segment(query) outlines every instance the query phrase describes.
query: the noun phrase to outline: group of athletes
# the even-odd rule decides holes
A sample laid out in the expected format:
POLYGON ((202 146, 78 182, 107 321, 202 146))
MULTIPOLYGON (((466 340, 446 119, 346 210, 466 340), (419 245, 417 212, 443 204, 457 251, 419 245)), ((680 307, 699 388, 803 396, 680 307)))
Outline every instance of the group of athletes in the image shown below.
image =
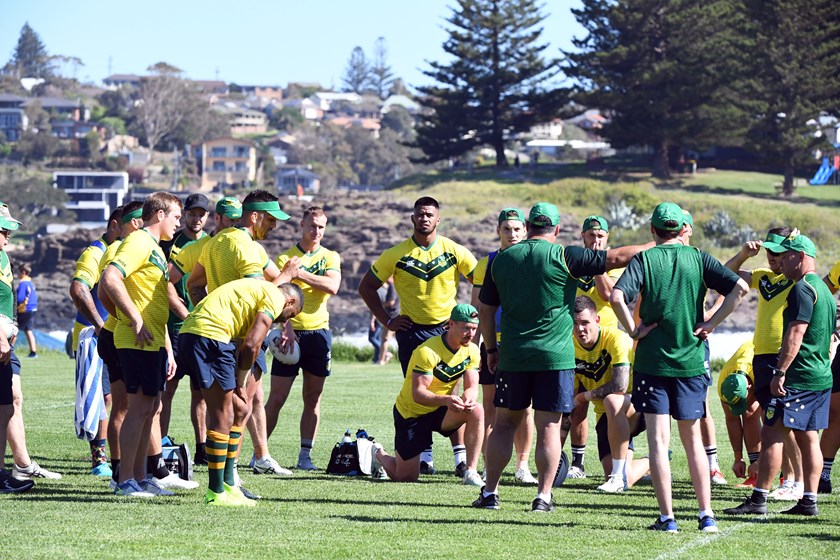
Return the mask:
MULTIPOLYGON (((754 340, 740 348, 720 373, 718 388, 735 457, 733 473, 754 489, 750 498, 726 513, 764 513, 772 482, 782 468, 784 483, 773 497, 799 500, 786 514, 817 515, 816 491, 830 491, 830 470, 840 439, 840 383, 831 379, 830 352, 837 311, 832 294, 840 287, 840 262, 823 280, 815 274, 816 247, 807 237, 784 226, 771 229, 764 241, 751 241, 724 265, 690 244, 692 215, 671 202, 658 205, 650 218, 651 243, 610 249, 608 223, 602 216, 588 216, 581 227, 582 247, 558 245, 560 213, 554 204, 537 203, 526 216, 517 208, 505 208, 497 218, 499 249, 478 260, 466 248, 439 234, 440 208, 435 198, 423 197, 414 202, 411 237, 382 253, 362 279, 358 293, 377 321, 395 334, 404 382, 394 405, 395 455, 375 442, 372 467, 395 481, 411 481, 436 471, 432 453, 433 431, 451 438, 455 474, 466 484, 482 487, 473 507, 499 509, 499 481, 515 447, 517 481, 538 486, 532 511, 553 511, 552 490, 565 439, 570 436, 573 460, 568 476, 582 478, 589 402, 594 406, 598 453, 605 473, 601 491, 619 494, 650 475, 661 512, 651 529, 677 532, 671 499, 670 446, 671 417, 676 420, 698 502, 700 531, 717 532, 709 484, 726 482, 720 469, 707 395, 711 380, 707 337, 752 287, 760 293, 754 340), (391 280, 401 302, 400 314, 392 317, 376 290, 391 280), (647 431, 649 457, 634 458, 632 437, 647 431), (473 284, 471 303, 456 301, 461 276, 473 284), (764 248, 768 268, 740 269, 764 248), (529 455, 535 432, 537 477, 530 472, 529 455), (706 310, 706 289, 720 295, 706 310)), ((249 465, 255 474, 292 474, 269 455, 268 441, 296 377, 303 372, 298 469, 317 470, 310 456, 319 425, 321 393, 331 370, 328 301, 341 284, 340 255, 321 245, 328 219, 322 207, 308 207, 300 222, 300 242, 272 261, 260 243, 279 222, 290 219, 273 194, 257 189, 241 200, 225 196, 213 206, 203 194, 191 194, 185 201, 162 191, 114 210, 104 234, 79 257, 69 292, 78 310, 73 345, 84 328, 92 329, 107 372, 102 389, 111 411, 91 443, 92 474, 108 478, 116 495, 150 498, 199 485, 170 473, 162 458, 162 437, 168 434, 173 396, 183 376, 189 376, 191 417, 196 438, 195 464, 207 464, 209 475, 206 504, 251 507, 259 497, 242 487, 236 471, 242 433, 247 426, 255 449, 249 465), (264 341, 271 328, 282 329, 282 350, 299 343, 301 360, 291 366, 273 359, 269 397, 263 396, 261 375, 268 372, 264 341), (203 232, 211 210, 215 212, 213 233, 203 232)), ((0 359, 14 355, 0 332, 0 359)))

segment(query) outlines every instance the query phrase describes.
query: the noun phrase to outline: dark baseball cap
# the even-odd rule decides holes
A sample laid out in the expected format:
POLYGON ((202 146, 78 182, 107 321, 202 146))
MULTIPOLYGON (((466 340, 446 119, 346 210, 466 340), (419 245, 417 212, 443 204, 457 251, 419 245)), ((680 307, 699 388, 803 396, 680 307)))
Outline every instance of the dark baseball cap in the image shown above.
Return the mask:
POLYGON ((203 194, 199 193, 193 193, 188 196, 185 202, 184 207, 184 211, 188 211, 195 208, 200 208, 208 212, 210 211, 210 202, 208 198, 203 194))

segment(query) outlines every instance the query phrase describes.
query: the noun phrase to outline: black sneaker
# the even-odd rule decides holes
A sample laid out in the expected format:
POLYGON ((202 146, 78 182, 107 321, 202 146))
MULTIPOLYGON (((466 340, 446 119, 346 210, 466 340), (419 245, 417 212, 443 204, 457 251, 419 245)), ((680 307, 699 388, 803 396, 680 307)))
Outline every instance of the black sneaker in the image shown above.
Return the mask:
POLYGON ((241 486, 239 488, 243 495, 247 498, 251 500, 261 500, 262 496, 254 493, 241 486))
POLYGON ((193 459, 193 464, 197 466, 207 466, 208 464, 206 453, 206 449, 200 448, 195 452, 193 459))
POLYGON ((740 505, 736 507, 723 510, 725 514, 733 515, 754 514, 767 514, 767 507, 766 502, 760 504, 752 501, 752 496, 750 496, 740 505))
POLYGON ((466 463, 462 460, 455 468, 454 473, 456 477, 463 479, 466 473, 467 469, 466 463))
POLYGON ((499 498, 498 494, 492 494, 488 496, 484 496, 484 486, 480 491, 478 499, 477 499, 472 503, 472 507, 477 508, 484 509, 499 510, 499 498))
POLYGON ((821 475, 818 482, 818 494, 832 494, 832 484, 830 478, 824 477, 821 475))
POLYGON ((421 460, 420 465, 420 474, 427 475, 432 475, 436 474, 436 470, 433 465, 431 465, 421 460))
POLYGON ((663 521, 658 516, 656 520, 652 525, 648 526, 648 530, 660 531, 670 533, 678 533, 678 526, 676 522, 673 518, 669 518, 663 521))
POLYGON ((531 510, 533 512, 552 512, 554 509, 554 504, 553 500, 549 501, 548 503, 543 500, 537 497, 532 503, 531 510))
POLYGON ((779 512, 782 514, 794 515, 809 516, 818 516, 818 510, 816 502, 805 502, 804 500, 800 500, 794 506, 786 510, 779 512))
POLYGON ((13 478, 10 472, 5 470, 0 470, 0 493, 20 493, 28 491, 34 487, 35 483, 31 480, 20 480, 13 478))

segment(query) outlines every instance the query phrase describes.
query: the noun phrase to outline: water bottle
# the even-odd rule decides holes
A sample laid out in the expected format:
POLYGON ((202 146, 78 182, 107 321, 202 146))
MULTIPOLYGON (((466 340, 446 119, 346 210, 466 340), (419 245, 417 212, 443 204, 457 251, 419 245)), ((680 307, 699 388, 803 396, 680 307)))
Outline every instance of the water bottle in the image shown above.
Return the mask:
POLYGON ((351 430, 347 429, 344 436, 342 440, 342 443, 351 443, 351 430))

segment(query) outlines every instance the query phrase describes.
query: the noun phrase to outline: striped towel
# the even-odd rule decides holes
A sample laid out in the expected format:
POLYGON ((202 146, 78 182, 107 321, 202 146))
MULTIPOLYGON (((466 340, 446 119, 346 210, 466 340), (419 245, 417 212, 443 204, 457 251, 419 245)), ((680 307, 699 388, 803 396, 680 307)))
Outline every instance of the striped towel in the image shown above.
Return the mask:
POLYGON ((98 433, 100 420, 107 418, 107 414, 102 391, 102 375, 107 375, 105 367, 97 352, 97 338, 93 326, 82 329, 80 333, 76 356, 76 390, 74 422, 77 438, 93 441, 98 433))

